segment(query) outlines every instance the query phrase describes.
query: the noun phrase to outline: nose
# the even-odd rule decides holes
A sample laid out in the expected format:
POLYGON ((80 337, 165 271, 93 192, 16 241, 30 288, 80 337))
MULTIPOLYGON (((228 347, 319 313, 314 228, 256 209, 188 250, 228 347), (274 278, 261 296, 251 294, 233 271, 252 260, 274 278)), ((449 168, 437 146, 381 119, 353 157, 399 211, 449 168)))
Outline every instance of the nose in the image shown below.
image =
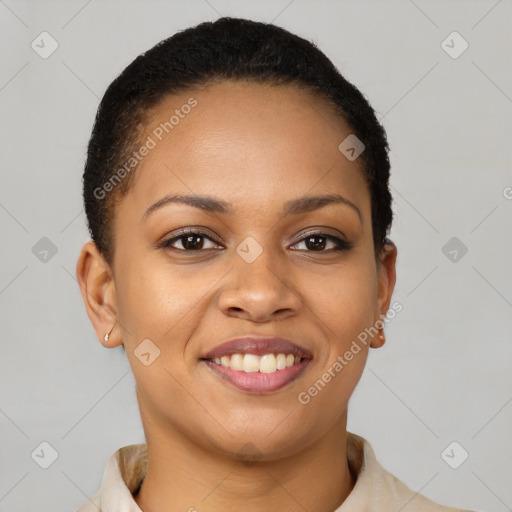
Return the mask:
POLYGON ((269 251, 264 251, 255 261, 248 263, 237 255, 234 256, 234 267, 228 274, 228 280, 218 296, 218 306, 225 315, 259 323, 284 319, 297 314, 301 308, 302 300, 290 280, 286 278, 286 262, 277 262, 276 255, 272 256, 269 251))

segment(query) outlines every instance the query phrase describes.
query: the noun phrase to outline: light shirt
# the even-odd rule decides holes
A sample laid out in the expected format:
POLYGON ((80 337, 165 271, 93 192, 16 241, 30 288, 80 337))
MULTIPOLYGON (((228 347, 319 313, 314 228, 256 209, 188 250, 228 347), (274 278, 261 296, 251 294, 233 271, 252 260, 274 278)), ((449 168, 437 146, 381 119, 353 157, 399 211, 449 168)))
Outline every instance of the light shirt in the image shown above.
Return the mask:
MULTIPOLYGON (((352 474, 357 475, 356 483, 348 497, 334 512, 471 512, 440 505, 413 491, 379 464, 369 443, 363 438, 347 431, 347 457, 352 474)), ((142 512, 131 494, 138 489, 146 473, 147 463, 147 450, 146 443, 122 447, 108 461, 104 474, 100 490, 77 511, 80 512, 142 512)))

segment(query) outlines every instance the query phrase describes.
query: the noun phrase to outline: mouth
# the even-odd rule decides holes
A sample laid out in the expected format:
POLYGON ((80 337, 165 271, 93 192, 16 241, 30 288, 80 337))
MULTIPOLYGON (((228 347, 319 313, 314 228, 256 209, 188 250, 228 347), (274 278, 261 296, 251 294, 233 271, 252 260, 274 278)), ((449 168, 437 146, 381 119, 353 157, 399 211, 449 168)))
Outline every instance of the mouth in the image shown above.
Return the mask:
POLYGON ((279 338, 264 338, 248 337, 227 342, 217 347, 200 359, 213 373, 242 391, 259 394, 274 392, 282 388, 298 378, 310 363, 313 357, 309 351, 287 340, 279 338))

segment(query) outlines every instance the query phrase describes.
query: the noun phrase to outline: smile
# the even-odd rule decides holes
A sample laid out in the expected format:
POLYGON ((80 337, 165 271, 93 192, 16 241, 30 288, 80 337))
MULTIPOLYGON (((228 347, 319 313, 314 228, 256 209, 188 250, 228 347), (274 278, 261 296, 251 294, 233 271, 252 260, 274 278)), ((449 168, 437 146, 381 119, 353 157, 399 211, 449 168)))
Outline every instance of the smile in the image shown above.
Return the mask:
POLYGON ((280 353, 276 354, 271 353, 262 355, 236 353, 212 359, 203 359, 203 361, 214 373, 240 390, 259 394, 277 391, 293 381, 303 372, 311 360, 297 355, 280 353))
POLYGON ((219 358, 214 358, 213 361, 218 365, 238 371, 268 373, 273 373, 279 370, 283 370, 300 362, 302 358, 293 354, 286 355, 281 353, 276 355, 271 353, 260 356, 253 354, 248 354, 235 353, 230 356, 226 355, 219 358))

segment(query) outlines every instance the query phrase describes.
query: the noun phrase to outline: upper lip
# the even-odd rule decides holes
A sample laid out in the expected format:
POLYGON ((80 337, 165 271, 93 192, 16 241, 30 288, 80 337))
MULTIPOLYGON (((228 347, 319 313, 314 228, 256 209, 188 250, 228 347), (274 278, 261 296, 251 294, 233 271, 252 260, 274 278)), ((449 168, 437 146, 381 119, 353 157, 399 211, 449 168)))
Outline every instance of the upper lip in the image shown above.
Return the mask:
POLYGON ((312 355, 310 351, 303 347, 287 339, 275 337, 263 337, 254 335, 250 335, 245 337, 229 340, 217 346, 201 358, 204 359, 212 359, 236 353, 245 353, 259 355, 272 353, 277 354, 279 353, 296 355, 308 359, 312 359, 312 355))

